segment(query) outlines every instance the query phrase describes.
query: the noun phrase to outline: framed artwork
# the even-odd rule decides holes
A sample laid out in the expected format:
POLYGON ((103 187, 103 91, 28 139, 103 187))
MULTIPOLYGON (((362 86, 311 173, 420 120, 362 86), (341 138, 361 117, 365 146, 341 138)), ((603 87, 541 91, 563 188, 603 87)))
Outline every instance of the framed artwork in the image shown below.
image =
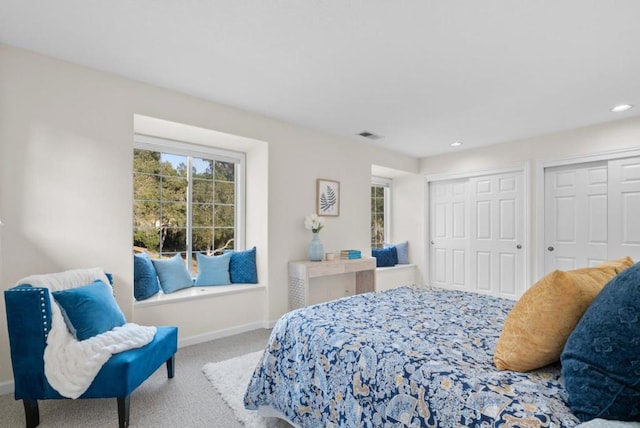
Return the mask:
POLYGON ((340 194, 340 183, 337 181, 322 179, 317 179, 317 199, 316 203, 317 211, 317 215, 322 216, 339 216, 340 194))

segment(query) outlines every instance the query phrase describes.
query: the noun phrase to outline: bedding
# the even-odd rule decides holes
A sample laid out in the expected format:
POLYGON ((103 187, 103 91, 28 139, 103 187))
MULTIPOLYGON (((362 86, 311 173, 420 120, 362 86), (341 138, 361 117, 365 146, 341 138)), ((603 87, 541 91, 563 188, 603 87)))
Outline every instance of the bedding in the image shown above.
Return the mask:
POLYGON ((536 426, 573 427, 579 422, 566 406, 566 393, 560 380, 560 367, 556 364, 526 373, 497 370, 493 364, 493 354, 502 325, 514 302, 506 299, 458 291, 408 286, 382 292, 362 294, 296 310, 284 315, 275 325, 266 349, 247 387, 243 403, 247 409, 265 408, 284 415, 291 423, 303 427, 357 426, 362 427, 441 426, 536 426))

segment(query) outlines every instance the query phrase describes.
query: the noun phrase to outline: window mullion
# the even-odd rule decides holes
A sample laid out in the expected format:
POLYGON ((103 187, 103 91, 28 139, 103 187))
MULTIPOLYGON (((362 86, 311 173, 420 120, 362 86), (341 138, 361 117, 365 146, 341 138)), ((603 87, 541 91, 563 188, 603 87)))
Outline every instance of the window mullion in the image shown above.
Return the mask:
POLYGON ((187 156, 187 188, 186 221, 186 257, 187 269, 191 274, 192 248, 192 243, 193 237, 192 228, 193 224, 192 217, 193 210, 192 203, 193 182, 192 177, 192 156, 187 156))

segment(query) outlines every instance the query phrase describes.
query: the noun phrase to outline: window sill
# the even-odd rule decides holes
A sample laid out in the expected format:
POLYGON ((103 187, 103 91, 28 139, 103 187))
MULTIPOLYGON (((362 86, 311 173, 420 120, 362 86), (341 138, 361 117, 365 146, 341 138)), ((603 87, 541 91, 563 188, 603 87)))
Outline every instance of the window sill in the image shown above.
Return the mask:
POLYGON ((416 264, 397 264, 393 266, 383 267, 377 267, 376 270, 378 272, 390 270, 396 270, 414 268, 416 264))
POLYGON ((256 284, 230 284, 232 285, 212 286, 195 286, 180 290, 170 294, 164 294, 161 292, 145 300, 134 302, 134 308, 139 308, 159 305, 163 305, 192 300, 207 298, 214 298, 220 296, 257 291, 266 289, 266 285, 256 284))

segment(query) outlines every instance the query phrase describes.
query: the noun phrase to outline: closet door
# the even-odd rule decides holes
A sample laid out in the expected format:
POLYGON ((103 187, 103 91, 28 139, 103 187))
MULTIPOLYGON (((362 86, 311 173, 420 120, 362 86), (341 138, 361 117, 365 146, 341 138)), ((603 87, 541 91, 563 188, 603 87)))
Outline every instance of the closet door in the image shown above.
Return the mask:
POLYGON ((458 180, 429 182, 430 208, 430 281, 431 285, 468 289, 467 259, 468 243, 468 218, 467 199, 468 179, 458 180))
POLYGON ((609 231, 608 258, 617 258, 625 256, 631 256, 635 262, 640 261, 640 157, 636 157, 609 161, 609 231))
POLYGON ((430 208, 430 283, 437 286, 473 291, 511 298, 518 298, 526 288, 525 249, 524 235, 525 227, 524 202, 525 198, 524 175, 523 171, 517 171, 462 179, 433 182, 429 182, 430 208))
POLYGON ((524 189, 522 172, 510 172, 510 173, 491 175, 471 178, 469 187, 470 213, 469 253, 470 265, 469 272, 470 282, 475 291, 515 299, 521 295, 526 286, 524 252, 524 189))
POLYGON ((595 265, 607 259, 608 248, 608 170, 607 161, 547 168, 545 168, 545 274, 555 269, 566 270, 595 265))

